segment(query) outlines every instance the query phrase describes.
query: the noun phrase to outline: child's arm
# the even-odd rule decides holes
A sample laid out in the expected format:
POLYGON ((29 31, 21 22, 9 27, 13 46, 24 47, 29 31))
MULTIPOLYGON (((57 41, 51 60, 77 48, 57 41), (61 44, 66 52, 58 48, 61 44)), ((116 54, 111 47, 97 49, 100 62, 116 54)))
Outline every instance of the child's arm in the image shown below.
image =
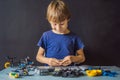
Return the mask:
POLYGON ((62 62, 61 65, 66 66, 71 64, 72 63, 79 63, 77 64, 81 63, 85 61, 85 57, 84 54, 83 49, 79 49, 81 50, 77 50, 77 56, 74 56, 70 55, 65 57, 62 62))
POLYGON ((58 60, 54 58, 46 58, 44 55, 45 50, 41 47, 40 47, 37 54, 36 58, 38 62, 44 63, 49 65, 52 66, 59 66, 59 60, 58 60))
POLYGON ((81 63, 85 61, 85 57, 84 54, 83 49, 78 49, 80 50, 77 50, 76 54, 77 52, 77 56, 72 56, 71 60, 72 58, 72 62, 80 64, 78 63, 81 63))

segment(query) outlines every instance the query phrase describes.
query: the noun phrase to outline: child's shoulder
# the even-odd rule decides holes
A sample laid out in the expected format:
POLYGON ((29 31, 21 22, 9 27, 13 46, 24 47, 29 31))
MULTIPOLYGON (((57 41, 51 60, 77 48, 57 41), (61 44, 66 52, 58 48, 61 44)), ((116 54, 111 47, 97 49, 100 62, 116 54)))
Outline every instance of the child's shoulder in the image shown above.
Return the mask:
POLYGON ((81 39, 81 37, 77 34, 71 31, 70 34, 74 39, 81 39))
POLYGON ((71 35, 76 37, 79 36, 75 33, 71 31, 70 34, 71 35))
POLYGON ((50 29, 49 31, 45 31, 43 34, 43 35, 52 33, 52 31, 50 29))

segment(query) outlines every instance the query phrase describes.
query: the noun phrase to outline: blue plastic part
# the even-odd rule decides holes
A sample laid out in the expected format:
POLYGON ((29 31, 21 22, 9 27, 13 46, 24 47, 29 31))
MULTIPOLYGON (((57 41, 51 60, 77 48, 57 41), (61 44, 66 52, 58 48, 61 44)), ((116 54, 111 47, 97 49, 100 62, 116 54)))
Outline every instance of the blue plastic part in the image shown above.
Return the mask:
POLYGON ((102 74, 103 76, 107 76, 114 77, 118 74, 117 72, 107 71, 103 71, 102 74))

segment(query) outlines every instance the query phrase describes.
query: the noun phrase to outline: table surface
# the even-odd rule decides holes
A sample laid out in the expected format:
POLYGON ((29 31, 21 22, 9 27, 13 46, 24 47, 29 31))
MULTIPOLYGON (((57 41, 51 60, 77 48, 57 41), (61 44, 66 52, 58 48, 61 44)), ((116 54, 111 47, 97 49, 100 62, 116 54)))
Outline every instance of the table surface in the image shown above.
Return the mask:
POLYGON ((12 69, 13 70, 15 68, 10 68, 4 69, 1 71, 0 72, 0 80, 115 80, 120 80, 120 67, 114 66, 101 66, 101 68, 108 69, 112 71, 114 71, 118 73, 119 74, 114 77, 107 76, 103 76, 89 77, 85 75, 86 76, 75 77, 77 78, 71 78, 57 77, 51 75, 45 76, 36 75, 30 76, 23 76, 19 78, 15 78, 15 79, 14 78, 10 78, 8 75, 9 71, 10 73, 12 69))

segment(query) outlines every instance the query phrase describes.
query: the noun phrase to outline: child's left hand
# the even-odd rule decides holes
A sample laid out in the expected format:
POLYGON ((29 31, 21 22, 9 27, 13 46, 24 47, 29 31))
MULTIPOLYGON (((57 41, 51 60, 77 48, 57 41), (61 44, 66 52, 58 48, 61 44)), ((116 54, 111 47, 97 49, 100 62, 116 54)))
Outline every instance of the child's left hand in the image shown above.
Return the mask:
POLYGON ((66 56, 61 62, 62 67, 63 66, 67 66, 71 64, 72 62, 72 56, 66 56))

